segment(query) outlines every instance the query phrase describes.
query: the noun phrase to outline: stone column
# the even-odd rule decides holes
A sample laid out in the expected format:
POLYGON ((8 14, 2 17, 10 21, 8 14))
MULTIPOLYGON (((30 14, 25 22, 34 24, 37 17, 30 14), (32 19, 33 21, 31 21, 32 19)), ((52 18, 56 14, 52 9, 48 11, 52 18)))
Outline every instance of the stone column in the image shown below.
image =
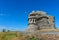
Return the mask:
POLYGON ((32 18, 32 22, 33 24, 33 20, 32 18))
POLYGON ((35 24, 35 20, 34 18, 34 22, 35 24))
POLYGON ((35 19, 32 19, 32 23, 35 23, 35 19))
POLYGON ((29 19, 29 23, 31 23, 31 19, 29 19))

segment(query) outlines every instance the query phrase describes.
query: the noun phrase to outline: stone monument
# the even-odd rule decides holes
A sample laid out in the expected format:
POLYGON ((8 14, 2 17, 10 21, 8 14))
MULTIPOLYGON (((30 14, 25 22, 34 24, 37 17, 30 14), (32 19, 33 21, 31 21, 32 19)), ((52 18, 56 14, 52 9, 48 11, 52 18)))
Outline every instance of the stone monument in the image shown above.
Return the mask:
POLYGON ((31 31, 32 31, 32 32, 37 30, 46 29, 54 29, 55 27, 55 20, 54 16, 46 15, 46 12, 40 11, 33 11, 29 14, 28 19, 28 29, 26 30, 31 31))

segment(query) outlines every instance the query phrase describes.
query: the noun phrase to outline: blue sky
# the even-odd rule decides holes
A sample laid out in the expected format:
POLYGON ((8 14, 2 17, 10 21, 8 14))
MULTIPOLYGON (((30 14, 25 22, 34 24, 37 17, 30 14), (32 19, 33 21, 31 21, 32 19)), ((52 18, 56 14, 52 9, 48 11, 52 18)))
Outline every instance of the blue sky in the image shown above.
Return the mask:
POLYGON ((49 15, 55 16, 55 19, 56 27, 59 28, 59 0, 0 0, 0 29, 1 31, 4 27, 6 30, 20 30, 21 31, 26 29, 28 25, 28 15, 31 11, 36 10, 44 11, 47 12, 48 16, 49 15))

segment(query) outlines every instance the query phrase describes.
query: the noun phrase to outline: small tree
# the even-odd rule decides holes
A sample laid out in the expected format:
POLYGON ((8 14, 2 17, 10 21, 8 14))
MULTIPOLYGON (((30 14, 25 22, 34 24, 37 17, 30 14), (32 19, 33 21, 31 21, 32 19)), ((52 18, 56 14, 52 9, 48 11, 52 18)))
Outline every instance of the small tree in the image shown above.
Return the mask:
POLYGON ((1 30, 4 32, 6 32, 6 29, 1 30))
POLYGON ((10 32, 10 30, 7 30, 7 32, 10 32))

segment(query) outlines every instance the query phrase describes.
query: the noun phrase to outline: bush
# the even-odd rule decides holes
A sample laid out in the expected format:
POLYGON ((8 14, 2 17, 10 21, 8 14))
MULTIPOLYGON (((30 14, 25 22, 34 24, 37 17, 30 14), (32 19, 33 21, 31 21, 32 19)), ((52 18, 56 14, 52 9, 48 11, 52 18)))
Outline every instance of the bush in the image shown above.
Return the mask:
POLYGON ((39 38, 35 38, 34 36, 31 38, 26 39, 28 40, 41 40, 39 38))
POLYGON ((7 32, 10 32, 10 30, 7 30, 7 32))

